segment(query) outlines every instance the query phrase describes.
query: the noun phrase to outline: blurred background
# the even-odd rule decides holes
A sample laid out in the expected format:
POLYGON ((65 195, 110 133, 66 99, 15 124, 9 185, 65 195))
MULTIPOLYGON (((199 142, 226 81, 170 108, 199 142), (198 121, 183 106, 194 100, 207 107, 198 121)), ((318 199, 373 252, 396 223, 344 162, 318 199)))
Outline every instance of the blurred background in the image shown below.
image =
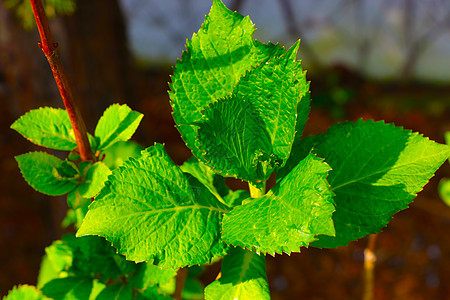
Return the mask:
MULTIPOLYGON (((384 120, 420 132, 438 142, 444 143, 444 132, 450 129, 450 0, 229 0, 224 2, 229 8, 250 16, 257 29, 255 37, 264 42, 279 42, 288 47, 301 37, 300 57, 311 81, 312 110, 304 135, 321 133, 334 123, 345 120, 367 119, 384 120)), ((113 103, 124 103, 146 115, 134 138, 145 147, 157 142, 165 143, 168 153, 179 164, 191 156, 173 125, 167 90, 172 67, 180 56, 187 38, 197 31, 211 5, 212 0, 46 0, 46 12, 52 18, 50 25, 89 131, 93 132, 95 124, 105 108, 113 103)), ((45 247, 64 233, 60 225, 66 210, 65 198, 48 197, 31 190, 20 174, 14 156, 37 148, 8 127, 22 114, 40 106, 63 107, 45 57, 36 44, 39 39, 28 2, 21 0, 3 0, 0 7, 0 295, 5 295, 14 284, 24 283, 35 284, 40 262, 45 247)), ((438 197, 437 190, 439 179, 450 176, 450 164, 446 162, 407 211, 400 212, 378 237, 376 250, 378 257, 375 276, 375 299, 450 299, 450 209, 438 197)), ((273 299, 361 299, 363 290, 363 252, 368 240, 364 239, 334 250, 302 249, 302 253, 267 258, 268 279, 273 299)), ((208 285, 218 273, 220 265, 213 265, 205 270, 201 278, 208 285)))

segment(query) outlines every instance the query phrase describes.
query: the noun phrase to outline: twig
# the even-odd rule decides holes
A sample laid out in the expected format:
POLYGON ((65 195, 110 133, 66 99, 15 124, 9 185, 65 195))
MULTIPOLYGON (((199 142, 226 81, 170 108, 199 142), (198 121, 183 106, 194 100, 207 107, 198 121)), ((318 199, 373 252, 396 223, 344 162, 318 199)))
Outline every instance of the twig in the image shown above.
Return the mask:
POLYGON ((65 107, 68 113, 78 149, 80 154, 81 160, 86 161, 92 161, 94 160, 87 135, 85 124, 78 109, 74 103, 73 96, 67 77, 60 58, 56 50, 58 44, 54 42, 49 26, 47 17, 44 10, 41 0, 30 0, 33 12, 41 40, 38 45, 42 50, 49 63, 56 83, 65 107))
POLYGON ((363 300, 374 300, 374 269, 376 260, 376 256, 374 251, 375 247, 376 239, 377 235, 372 233, 369 237, 368 245, 364 252, 364 276, 365 274, 364 283, 364 293, 363 300))
POLYGON ((173 295, 175 300, 182 300, 182 294, 187 276, 188 272, 188 268, 186 267, 184 268, 180 268, 177 273, 176 278, 176 283, 174 295, 173 295))

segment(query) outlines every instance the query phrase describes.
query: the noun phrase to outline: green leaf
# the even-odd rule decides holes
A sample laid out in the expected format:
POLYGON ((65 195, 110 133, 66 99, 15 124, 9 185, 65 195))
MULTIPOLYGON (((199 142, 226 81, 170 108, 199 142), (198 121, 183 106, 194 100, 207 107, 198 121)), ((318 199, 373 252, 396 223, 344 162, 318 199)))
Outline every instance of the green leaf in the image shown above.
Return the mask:
POLYGON ((113 279, 119 276, 133 273, 136 269, 136 264, 132 262, 126 261, 124 256, 116 254, 116 250, 112 247, 110 243, 103 238, 96 236, 90 236, 77 238, 73 235, 67 235, 63 237, 63 241, 71 250, 73 254, 73 262, 69 271, 73 274, 79 276, 93 276, 96 278, 102 278, 102 280, 106 282, 109 278, 113 279))
POLYGON ((147 261, 154 258, 155 263, 163 267, 178 267, 209 262, 213 256, 223 255, 226 247, 220 239, 220 226, 223 213, 228 211, 227 207, 223 205, 200 183, 193 189, 190 182, 178 167, 174 164, 165 151, 163 145, 156 144, 146 149, 138 159, 132 158, 121 167, 113 171, 101 193, 92 204, 77 235, 98 235, 106 237, 117 249, 119 253, 126 255, 128 260, 139 261, 147 261))
POLYGON ((60 272, 59 270, 56 270, 52 263, 46 254, 42 259, 40 267, 36 287, 41 288, 48 282, 54 279, 59 278, 60 272))
POLYGON ((439 184, 439 194, 443 201, 449 206, 450 206, 450 179, 445 178, 441 180, 439 184))
POLYGON ((204 118, 196 124, 199 124, 198 134, 198 138, 203 155, 208 164, 217 172, 225 176, 231 176, 254 183, 266 180, 270 175, 276 164, 275 158, 272 154, 272 147, 269 135, 260 116, 256 112, 253 105, 247 101, 233 96, 225 98, 211 104, 203 112, 204 118))
POLYGON ((183 288, 182 295, 182 299, 191 300, 203 300, 204 298, 204 286, 202 282, 197 278, 193 276, 189 276, 189 272, 188 275, 185 281, 184 290, 183 288))
POLYGON ((98 149, 102 150, 107 148, 119 141, 126 141, 130 139, 136 130, 143 117, 141 113, 132 110, 126 105, 113 104, 105 110, 104 114, 99 120, 95 130, 95 136, 99 141, 98 149))
POLYGON ((75 299, 80 300, 89 300, 91 292, 93 288, 93 281, 91 278, 75 277, 66 277, 52 280, 43 286, 42 290, 43 294, 55 300, 71 300, 75 299))
POLYGON ((225 203, 230 207, 232 208, 236 206, 241 205, 244 200, 250 197, 250 195, 247 191, 241 190, 237 190, 229 193, 224 199, 225 203))
POLYGON ((115 285, 110 285, 105 287, 98 295, 95 299, 96 300, 109 300, 113 299, 122 300, 132 300, 133 298, 133 292, 131 286, 127 285, 117 284, 113 284, 115 285))
POLYGON ((162 268, 158 266, 152 265, 153 261, 148 262, 144 262, 139 264, 139 268, 137 272, 130 278, 128 282, 133 286, 139 289, 144 289, 150 286, 155 286, 153 285, 161 286, 165 284, 171 280, 177 274, 177 270, 170 268, 162 268))
POLYGON ((449 131, 445 133, 445 140, 447 145, 450 145, 450 131, 449 131))
POLYGON ((81 196, 85 198, 91 198, 97 195, 104 186, 106 181, 108 177, 111 173, 111 171, 104 163, 100 162, 95 162, 87 171, 82 184, 78 187, 78 191, 81 196))
POLYGON ((24 178, 31 187, 40 192, 45 194, 54 196, 66 194, 75 188, 77 184, 73 179, 77 174, 77 170, 70 168, 70 165, 66 162, 64 162, 56 157, 43 152, 32 152, 24 154, 15 157, 24 178))
POLYGON ((226 185, 223 177, 217 174, 209 167, 194 157, 191 157, 190 159, 184 162, 180 169, 184 172, 190 174, 200 181, 206 188, 222 202, 224 201, 223 197, 227 195, 230 191, 226 185))
POLYGON ((73 258, 74 254, 71 247, 65 242, 60 240, 53 242, 51 246, 50 246, 45 249, 47 259, 50 263, 55 271, 59 273, 63 271, 67 271, 72 266, 73 262, 73 258))
POLYGON ((253 67, 263 63, 272 57, 280 55, 285 52, 283 48, 272 44, 265 45, 253 39, 254 27, 249 17, 244 17, 237 12, 233 12, 226 8, 220 0, 214 0, 210 13, 205 20, 197 34, 193 35, 192 39, 187 41, 185 51, 176 65, 170 86, 171 90, 169 94, 172 101, 173 115, 175 121, 183 139, 196 157, 202 159, 196 140, 196 127, 192 124, 201 118, 201 112, 205 106, 216 100, 231 94, 236 85, 244 74, 253 67))
POLYGON ((222 300, 237 299, 241 300, 264 299, 270 299, 269 289, 266 274, 265 261, 265 257, 239 248, 235 248, 222 260, 221 277, 206 287, 205 292, 205 300, 222 300))
POLYGON ((76 210, 83 207, 87 202, 90 199, 86 198, 85 198, 80 195, 79 188, 76 188, 69 193, 67 197, 67 201, 68 205, 71 209, 76 210))
POLYGON ((101 153, 104 155, 104 159, 101 161, 105 164, 112 170, 117 168, 121 166, 127 160, 132 157, 138 157, 144 148, 139 145, 135 143, 130 141, 124 142, 117 142, 101 153))
POLYGON ((154 287, 150 287, 145 290, 141 293, 136 295, 135 300, 169 300, 173 299, 173 298, 160 294, 157 287, 155 285, 154 287))
POLYGON ((23 299, 30 300, 51 300, 51 299, 43 295, 41 291, 35 287, 34 286, 26 285, 20 285, 18 286, 14 286, 12 290, 10 291, 9 291, 8 295, 2 298, 4 300, 25 300, 23 299))
POLYGON ((334 210, 331 190, 326 179, 330 167, 311 153, 306 158, 299 162, 291 172, 265 195, 259 198, 244 200, 242 205, 235 208, 223 217, 223 237, 224 241, 235 246, 245 247, 250 250, 255 249, 257 253, 263 252, 267 254, 299 252, 301 246, 306 246, 317 238, 319 234, 334 235, 334 229, 331 217, 334 210))
POLYGON ((331 248, 347 245, 349 242, 379 231, 391 220, 393 214, 408 207, 408 205, 448 157, 450 151, 448 146, 438 144, 416 133, 383 122, 365 121, 359 120, 355 123, 347 122, 333 126, 324 134, 306 138, 296 147, 285 169, 280 171, 280 179, 296 164, 296 160, 313 147, 316 151, 318 156, 324 157, 332 169, 328 179, 335 195, 336 211, 333 216, 337 236, 321 236, 312 246, 331 248))
POLYGON ((38 145, 53 149, 70 151, 77 147, 73 130, 72 129, 67 111, 62 109, 47 107, 43 107, 35 110, 32 110, 21 117, 11 125, 11 128, 15 130, 32 142, 38 145))
MULTIPOLYGON (((299 46, 299 42, 297 42, 283 55, 274 58, 252 70, 241 79, 233 93, 237 98, 244 99, 252 103, 254 108, 260 116, 269 135, 271 143, 273 148, 273 152, 284 164, 289 156, 296 131, 296 120, 304 124, 298 124, 297 129, 304 125, 309 111, 302 108, 297 109, 297 106, 304 96, 308 93, 309 85, 306 81, 306 72, 302 71, 301 63, 296 59, 299 46), (301 113, 297 118, 297 111, 301 113)), ((305 105, 309 106, 309 102, 305 105)))

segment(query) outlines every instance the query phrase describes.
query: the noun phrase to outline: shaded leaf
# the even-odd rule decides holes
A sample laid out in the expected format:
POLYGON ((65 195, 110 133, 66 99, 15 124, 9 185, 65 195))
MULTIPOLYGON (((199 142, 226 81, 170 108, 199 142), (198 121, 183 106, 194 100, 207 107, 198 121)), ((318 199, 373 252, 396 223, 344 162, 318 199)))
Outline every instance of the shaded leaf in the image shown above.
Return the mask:
POLYGON ((204 116, 202 120, 196 124, 199 124, 198 134, 198 138, 203 155, 208 164, 217 172, 225 176, 231 176, 255 183, 263 181, 269 177, 277 162, 272 154, 272 147, 268 133, 261 118, 257 113, 251 103, 242 99, 234 97, 227 97, 211 104, 202 112, 204 116))
MULTIPOLYGON (((297 130, 302 130, 309 111, 301 105, 298 110, 297 106, 308 92, 309 85, 306 81, 306 72, 302 71, 301 63, 296 59, 299 46, 299 42, 297 42, 283 55, 276 57, 248 72, 239 82, 233 93, 237 98, 245 99, 252 103, 253 107, 260 117, 269 136, 273 149, 273 154, 284 164, 289 156, 296 131, 296 121, 298 121, 297 130)), ((305 105, 309 108, 309 102, 305 105)))
POLYGON ((43 294, 55 300, 71 300, 75 299, 80 300, 89 300, 93 287, 93 281, 91 278, 75 277, 67 277, 65 278, 61 278, 55 279, 45 284, 42 288, 43 294))
POLYGON ((449 206, 450 206, 450 179, 445 178, 441 180, 439 184, 439 194, 443 201, 449 206))

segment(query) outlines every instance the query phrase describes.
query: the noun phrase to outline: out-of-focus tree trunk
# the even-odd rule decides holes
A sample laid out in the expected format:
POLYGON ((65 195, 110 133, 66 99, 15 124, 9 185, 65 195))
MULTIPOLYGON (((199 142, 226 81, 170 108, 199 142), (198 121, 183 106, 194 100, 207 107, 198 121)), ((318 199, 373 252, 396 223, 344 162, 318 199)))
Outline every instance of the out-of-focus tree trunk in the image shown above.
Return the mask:
MULTIPOLYGON (((69 69, 72 74, 74 90, 80 100, 83 111, 94 113, 97 117, 110 103, 118 102, 132 104, 135 97, 131 55, 129 51, 124 18, 118 0, 78 0, 76 12, 72 15, 66 18, 68 40, 67 41, 70 64, 69 69)), ((98 118, 85 117, 88 127, 91 130, 98 118)))

